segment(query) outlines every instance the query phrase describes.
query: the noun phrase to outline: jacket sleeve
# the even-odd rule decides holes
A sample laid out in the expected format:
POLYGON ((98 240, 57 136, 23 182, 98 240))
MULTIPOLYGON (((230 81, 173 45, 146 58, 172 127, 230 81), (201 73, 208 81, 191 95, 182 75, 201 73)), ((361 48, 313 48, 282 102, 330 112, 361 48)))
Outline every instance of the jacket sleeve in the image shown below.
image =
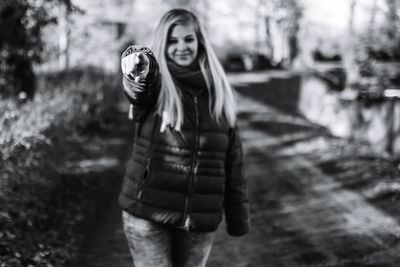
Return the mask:
POLYGON ((150 109, 154 107, 156 103, 158 95, 161 85, 161 81, 158 64, 155 57, 151 50, 146 47, 134 46, 129 46, 124 52, 121 57, 121 59, 133 53, 138 52, 142 52, 148 57, 149 61, 149 72, 146 78, 146 82, 143 86, 135 82, 134 78, 130 75, 123 74, 123 85, 124 93, 128 99, 131 105, 130 108, 130 113, 132 112, 136 121, 138 119, 150 109))
POLYGON ((235 236, 241 236, 247 233, 250 227, 249 212, 249 204, 247 183, 244 175, 243 162, 243 156, 242 145, 237 127, 230 129, 229 139, 229 143, 225 165, 226 171, 225 199, 224 203, 225 207, 225 216, 228 234, 235 236))

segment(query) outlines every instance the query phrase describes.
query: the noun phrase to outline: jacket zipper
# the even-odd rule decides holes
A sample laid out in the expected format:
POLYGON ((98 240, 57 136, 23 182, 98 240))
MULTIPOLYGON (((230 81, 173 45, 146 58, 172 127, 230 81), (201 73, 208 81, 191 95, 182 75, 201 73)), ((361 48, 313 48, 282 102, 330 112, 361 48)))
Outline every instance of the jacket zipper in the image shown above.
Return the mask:
POLYGON ((144 173, 143 173, 141 181, 138 188, 139 188, 139 191, 137 195, 137 199, 140 200, 142 196, 143 190, 147 183, 149 179, 150 175, 150 167, 151 161, 150 157, 147 161, 144 173))
POLYGON ((141 178, 140 182, 138 186, 138 190, 137 199, 139 200, 141 199, 144 188, 148 182, 150 178, 151 169, 150 165, 151 165, 153 150, 154 150, 154 146, 153 141, 154 143, 154 138, 155 130, 157 125, 158 117, 156 116, 153 126, 150 143, 148 150, 148 156, 145 168, 145 170, 141 178))
POLYGON ((199 145, 199 117, 197 96, 194 96, 195 115, 196 119, 196 130, 195 147, 192 160, 192 164, 191 169, 189 173, 189 181, 187 190, 186 194, 185 203, 182 226, 184 229, 188 230, 190 225, 190 219, 188 213, 189 200, 191 196, 194 184, 195 177, 197 173, 197 152, 199 145))

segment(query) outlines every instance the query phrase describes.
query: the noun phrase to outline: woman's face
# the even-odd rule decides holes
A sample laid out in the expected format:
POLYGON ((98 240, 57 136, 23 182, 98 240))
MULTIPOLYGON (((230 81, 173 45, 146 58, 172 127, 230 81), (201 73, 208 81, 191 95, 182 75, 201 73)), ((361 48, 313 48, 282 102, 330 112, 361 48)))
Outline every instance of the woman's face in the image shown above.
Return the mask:
POLYGON ((192 24, 185 24, 179 25, 178 23, 172 30, 168 38, 167 43, 167 49, 166 53, 168 58, 173 61, 177 64, 181 66, 187 66, 191 64, 196 58, 198 53, 198 39, 192 24))

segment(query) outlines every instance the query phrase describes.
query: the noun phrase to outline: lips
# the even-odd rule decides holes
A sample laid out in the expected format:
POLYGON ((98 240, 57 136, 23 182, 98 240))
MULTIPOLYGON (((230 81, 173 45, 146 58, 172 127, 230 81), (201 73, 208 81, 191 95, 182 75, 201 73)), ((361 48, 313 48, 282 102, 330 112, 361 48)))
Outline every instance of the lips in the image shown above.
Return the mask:
POLYGON ((191 53, 185 53, 183 54, 175 54, 175 56, 180 57, 192 56, 191 55, 191 53))

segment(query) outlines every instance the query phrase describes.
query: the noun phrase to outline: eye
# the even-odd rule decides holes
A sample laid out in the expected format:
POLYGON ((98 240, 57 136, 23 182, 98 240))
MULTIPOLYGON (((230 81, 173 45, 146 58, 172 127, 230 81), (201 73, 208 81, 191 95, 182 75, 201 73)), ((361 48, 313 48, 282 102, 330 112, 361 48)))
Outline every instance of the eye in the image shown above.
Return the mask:
POLYGON ((177 40, 175 39, 169 39, 167 43, 170 44, 176 44, 177 42, 177 40))
POLYGON ((189 42, 193 42, 195 39, 192 37, 187 37, 189 38, 185 38, 185 41, 191 43, 189 42))

